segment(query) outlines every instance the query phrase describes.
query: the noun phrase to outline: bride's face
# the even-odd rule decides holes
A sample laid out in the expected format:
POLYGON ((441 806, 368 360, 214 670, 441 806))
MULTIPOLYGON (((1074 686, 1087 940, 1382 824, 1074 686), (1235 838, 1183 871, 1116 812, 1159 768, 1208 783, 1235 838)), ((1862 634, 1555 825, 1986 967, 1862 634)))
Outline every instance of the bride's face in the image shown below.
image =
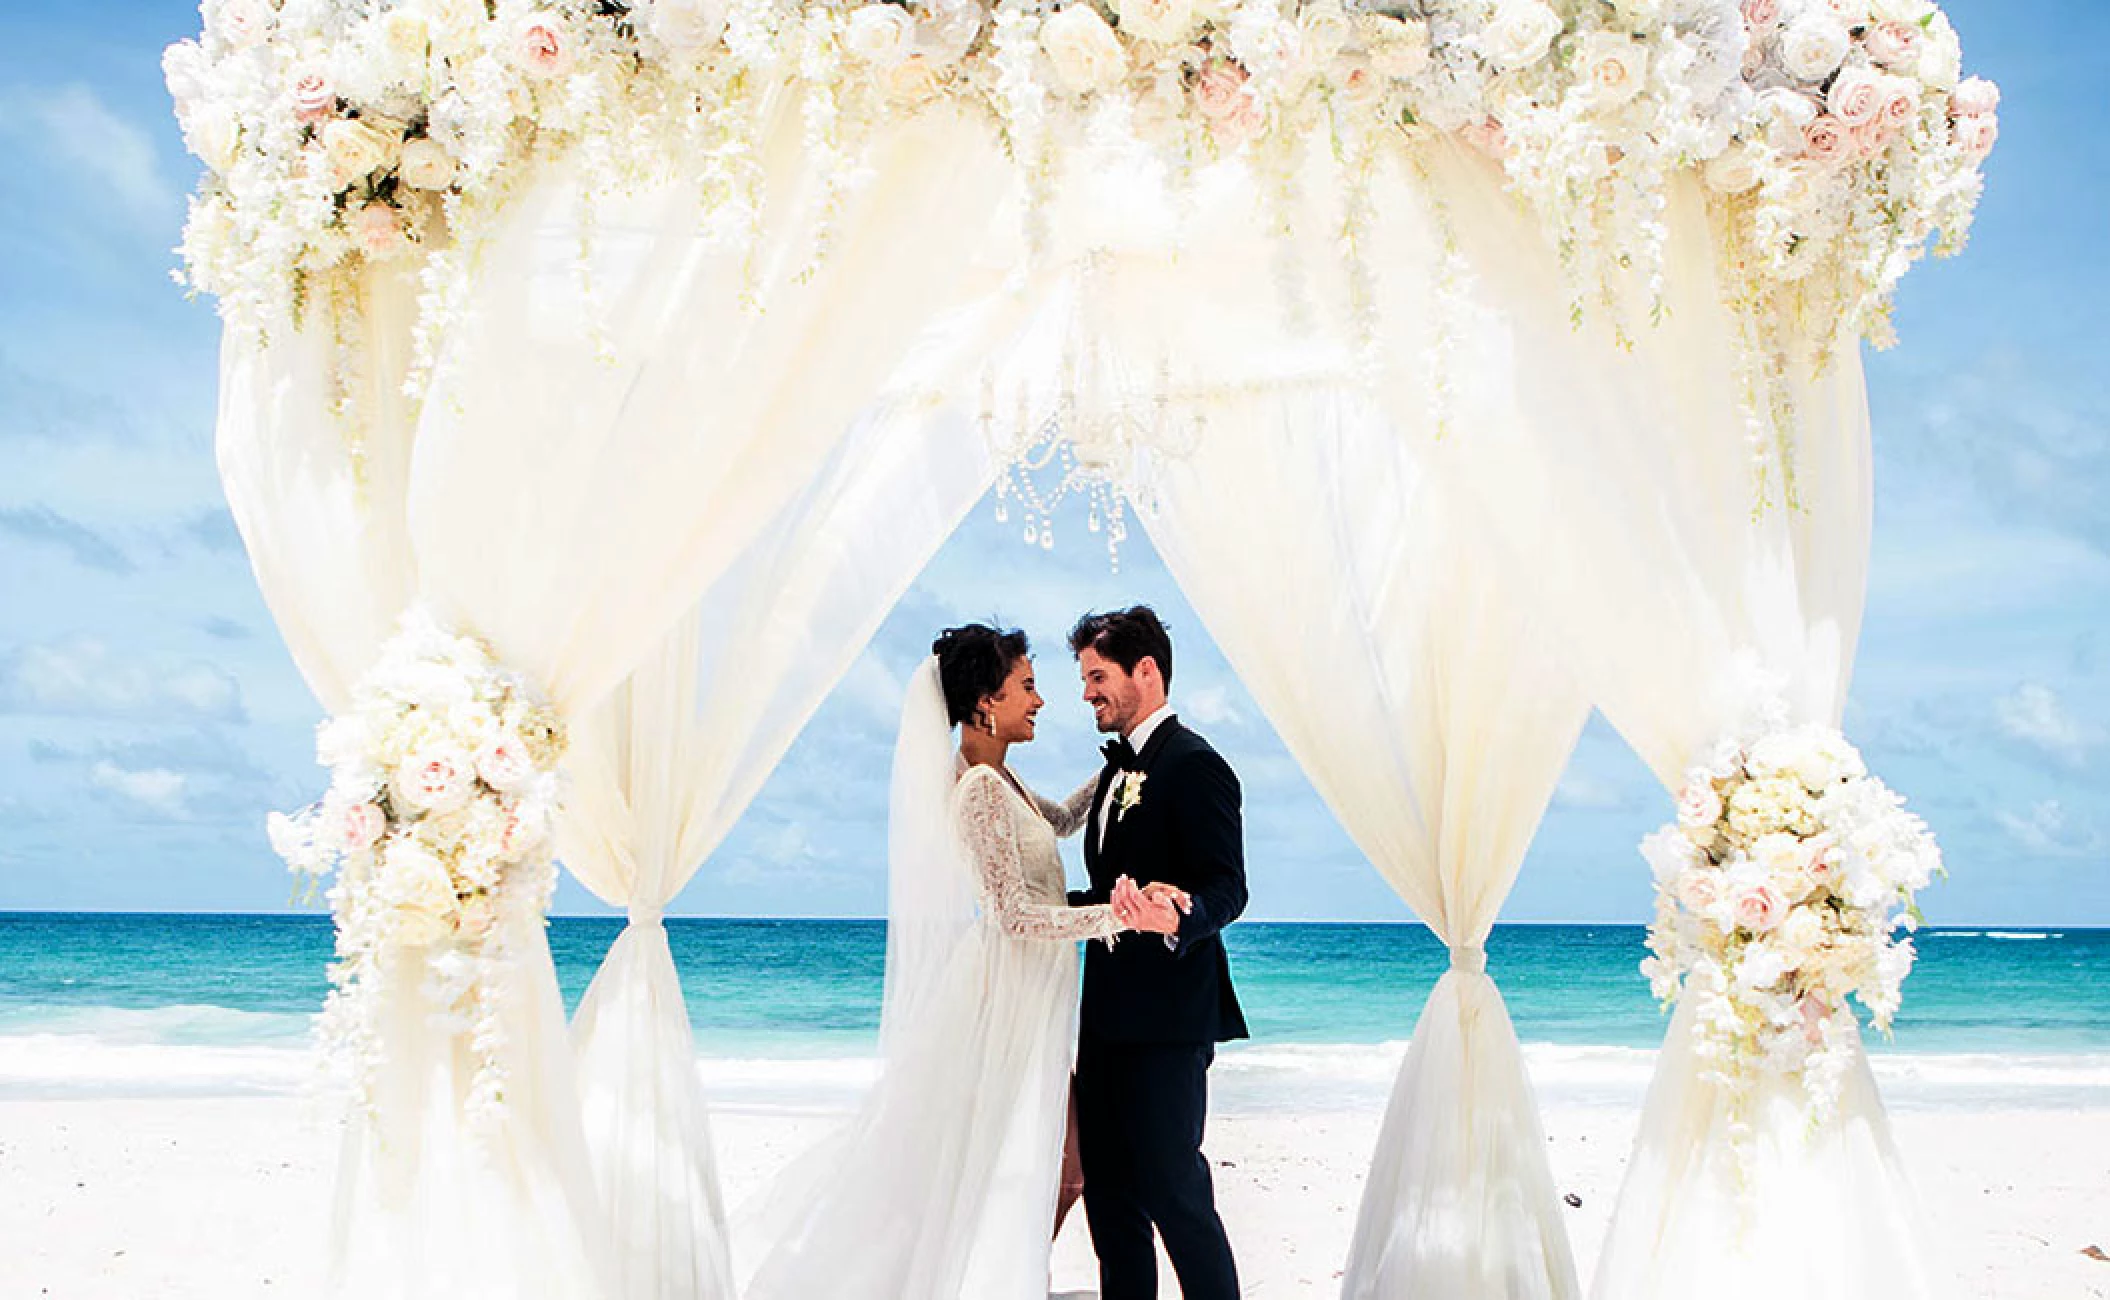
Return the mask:
POLYGON ((1035 736, 1036 717, 1045 702, 1038 692, 1031 658, 1022 656, 1014 662, 1010 673, 998 691, 984 698, 984 715, 993 725, 996 739, 1013 744, 1030 742, 1035 736))

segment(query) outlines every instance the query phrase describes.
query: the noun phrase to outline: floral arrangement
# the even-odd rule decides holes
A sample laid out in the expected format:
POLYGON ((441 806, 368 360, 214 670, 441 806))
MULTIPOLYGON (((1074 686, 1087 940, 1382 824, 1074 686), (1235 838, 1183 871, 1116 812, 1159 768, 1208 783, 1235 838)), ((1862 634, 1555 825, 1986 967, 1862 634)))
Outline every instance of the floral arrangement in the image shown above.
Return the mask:
POLYGON ((1832 727, 1774 725, 1747 743, 1725 742, 1707 763, 1692 770, 1678 799, 1677 821, 1649 835, 1642 848, 1656 879, 1657 909, 1643 970, 1662 1001, 1692 1000, 1695 1048, 1714 1080, 1728 1088, 1741 1123, 1753 1087, 1765 1076, 1800 1080, 1815 1122, 1833 1112, 1858 1029, 1847 999, 1859 999, 1877 1028, 1888 1031, 1915 954, 1908 933, 1919 921, 1913 895, 1941 870, 1939 851, 1927 827, 1881 782, 1869 775, 1858 752, 1832 727))
POLYGON ((414 609, 356 689, 351 706, 318 729, 318 759, 333 775, 327 796, 298 814, 270 816, 270 840, 292 870, 318 880, 335 872, 328 896, 336 924, 336 960, 319 1028, 325 1062, 366 1101, 377 1065, 378 1017, 388 983, 403 978, 422 979, 428 1001, 469 1041, 476 1068, 464 1106, 472 1116, 493 1114, 504 1102, 503 1011, 509 918, 542 918, 555 881, 548 843, 559 801, 557 766, 565 745, 561 721, 518 677, 498 667, 484 643, 447 632, 428 613, 414 609))
MULTIPOLYGON (((1134 136, 1183 169, 1234 153, 1254 158, 1286 189, 1300 144, 1326 135, 1364 175, 1380 149, 1451 136, 1500 160, 1514 189, 1542 216, 1575 275, 1578 308, 1637 269, 1653 283, 1661 271, 1666 189, 1674 174, 1698 168, 1716 197, 1752 307, 1884 337, 1888 293, 1938 230, 1942 252, 1961 244, 1979 189, 1978 164, 1997 137, 1997 91, 1962 75, 1957 35, 1931 0, 1035 0, 808 1, 770 0, 204 0, 204 36, 170 47, 164 66, 187 142, 207 166, 182 246, 189 284, 218 296, 229 319, 268 330, 341 291, 366 263, 425 257, 428 317, 442 310, 469 257, 438 250, 472 245, 525 173, 562 155, 579 161, 588 197, 648 178, 699 179, 710 218, 732 233, 749 227, 759 206, 751 150, 765 104, 791 93, 832 184, 851 184, 861 136, 884 118, 947 98, 987 112, 1037 185, 1050 185, 1064 143, 1113 130, 1134 136)), ((1368 216, 1349 192, 1343 217, 1368 216)))

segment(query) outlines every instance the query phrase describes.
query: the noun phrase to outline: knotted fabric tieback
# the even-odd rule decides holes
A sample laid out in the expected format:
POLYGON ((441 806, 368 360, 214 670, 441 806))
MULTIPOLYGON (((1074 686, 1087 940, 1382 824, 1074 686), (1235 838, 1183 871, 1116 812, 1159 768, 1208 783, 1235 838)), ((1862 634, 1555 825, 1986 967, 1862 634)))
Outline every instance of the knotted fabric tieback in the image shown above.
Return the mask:
POLYGON ((1452 970, 1470 974, 1484 974, 1486 970, 1486 954, 1484 948, 1477 946, 1461 946, 1450 947, 1450 966, 1452 970))

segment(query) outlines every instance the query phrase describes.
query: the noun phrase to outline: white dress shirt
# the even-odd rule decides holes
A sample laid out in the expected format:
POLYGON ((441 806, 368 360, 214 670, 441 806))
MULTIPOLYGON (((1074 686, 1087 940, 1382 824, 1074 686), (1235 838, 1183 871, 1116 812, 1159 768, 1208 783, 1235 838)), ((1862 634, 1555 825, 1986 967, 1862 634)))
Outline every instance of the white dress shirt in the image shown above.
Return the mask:
MULTIPOLYGON (((1127 735, 1126 739, 1133 750, 1138 754, 1156 729, 1165 721, 1175 716, 1169 702, 1150 715, 1127 735)), ((1118 778, 1109 783, 1102 797, 1098 812, 1098 848, 1103 850, 1106 836, 1113 817, 1113 802, 1119 782, 1118 778)))

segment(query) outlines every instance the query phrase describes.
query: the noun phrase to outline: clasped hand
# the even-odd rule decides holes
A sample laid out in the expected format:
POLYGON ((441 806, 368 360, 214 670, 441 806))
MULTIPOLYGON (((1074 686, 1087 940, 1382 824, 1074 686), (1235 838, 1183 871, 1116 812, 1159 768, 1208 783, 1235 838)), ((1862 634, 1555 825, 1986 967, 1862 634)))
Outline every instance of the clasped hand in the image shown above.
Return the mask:
POLYGON ((1155 882, 1140 887, 1126 875, 1117 878, 1110 899, 1114 917, 1131 930, 1177 936, 1181 916, 1191 911, 1192 903, 1188 893, 1174 886, 1155 882))

